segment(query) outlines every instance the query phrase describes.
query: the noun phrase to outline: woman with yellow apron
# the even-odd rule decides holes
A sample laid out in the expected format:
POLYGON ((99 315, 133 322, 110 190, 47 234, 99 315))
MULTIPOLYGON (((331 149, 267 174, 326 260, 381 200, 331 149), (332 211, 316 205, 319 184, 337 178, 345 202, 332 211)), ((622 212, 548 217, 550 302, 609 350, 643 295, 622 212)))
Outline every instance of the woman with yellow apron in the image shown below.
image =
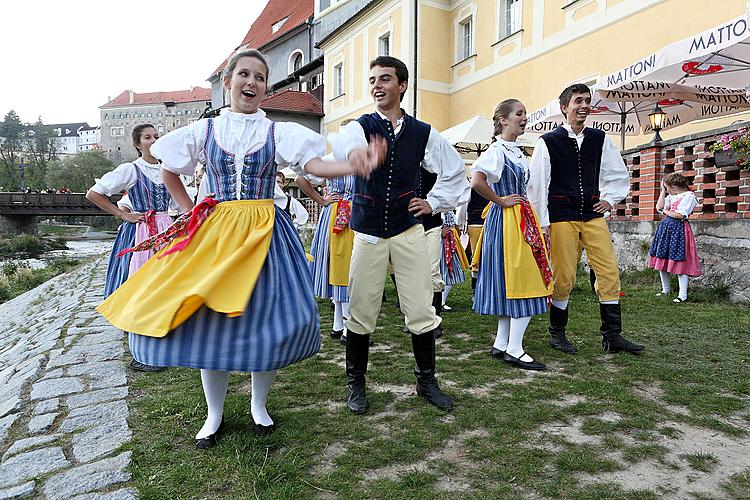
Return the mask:
POLYGON ((497 335, 489 354, 523 370, 544 370, 547 366, 535 360, 525 352, 522 343, 525 332, 532 316, 546 312, 551 289, 551 275, 546 244, 535 213, 525 196, 529 173, 528 162, 516 140, 524 131, 527 120, 525 106, 519 100, 509 99, 498 104, 494 114, 495 138, 489 148, 477 160, 472 167, 472 187, 491 202, 485 211, 485 222, 482 235, 473 256, 472 265, 479 265, 473 306, 475 311, 482 314, 499 316, 497 335))

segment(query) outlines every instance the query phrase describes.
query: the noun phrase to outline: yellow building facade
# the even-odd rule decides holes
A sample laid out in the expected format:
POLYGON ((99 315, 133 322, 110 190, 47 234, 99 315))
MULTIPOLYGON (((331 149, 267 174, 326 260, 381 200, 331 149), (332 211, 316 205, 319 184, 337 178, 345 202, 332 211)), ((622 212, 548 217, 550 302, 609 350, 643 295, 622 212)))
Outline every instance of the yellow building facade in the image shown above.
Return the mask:
MULTIPOLYGON (((496 103, 511 97, 520 99, 530 112, 543 106, 573 82, 594 83, 597 78, 620 69, 668 44, 713 27, 745 13, 750 5, 747 0, 577 0, 382 0, 373 2, 319 43, 325 57, 324 132, 336 131, 341 121, 373 110, 368 90, 369 61, 380 54, 387 53, 403 60, 410 69, 410 88, 402 104, 405 110, 413 115, 416 101, 416 116, 441 131, 477 115, 491 117, 496 103)), ((728 125, 736 121, 750 118, 748 113, 692 123, 661 133, 665 139, 728 125)), ((316 12, 316 20, 345 7, 350 0, 333 0, 325 10, 316 12)), ((626 146, 630 147, 650 141, 652 136, 627 137, 626 146)))

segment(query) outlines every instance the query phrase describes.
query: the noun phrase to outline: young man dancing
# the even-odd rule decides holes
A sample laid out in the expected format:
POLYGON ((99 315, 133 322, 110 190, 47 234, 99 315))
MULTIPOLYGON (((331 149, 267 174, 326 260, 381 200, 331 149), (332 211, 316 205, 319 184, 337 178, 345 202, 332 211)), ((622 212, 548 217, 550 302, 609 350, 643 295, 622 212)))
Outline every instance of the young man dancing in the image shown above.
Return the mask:
POLYGON ((612 353, 623 351, 635 354, 644 350, 644 346, 628 341, 622 336, 619 271, 610 233, 603 216, 627 195, 629 188, 629 174, 618 150, 602 131, 585 127, 585 121, 591 110, 591 91, 585 84, 575 84, 566 88, 559 97, 561 108, 567 123, 546 134, 538 141, 530 163, 529 198, 549 236, 554 287, 550 312, 550 343, 554 348, 573 355, 578 350, 566 337, 569 295, 575 283, 576 270, 580 255, 579 244, 585 249, 589 263, 596 275, 596 291, 600 304, 602 345, 605 351, 612 353))
POLYGON ((408 87, 408 70, 403 62, 393 57, 381 56, 370 62, 369 88, 376 110, 341 128, 340 133, 333 141, 336 158, 347 158, 353 162, 364 161, 369 138, 380 135, 387 140, 388 150, 384 164, 367 179, 357 176, 350 224, 355 233, 349 280, 350 298, 350 318, 346 323, 349 334, 346 350, 346 370, 348 382, 348 407, 355 413, 364 413, 368 406, 365 390, 369 336, 375 331, 389 258, 393 268, 401 307, 410 335, 416 364, 417 394, 440 409, 449 410, 453 407, 452 399, 441 391, 435 378, 435 332, 441 321, 432 306, 433 291, 425 233, 418 217, 449 210, 468 200, 470 189, 465 173, 463 162, 453 147, 429 125, 406 114, 399 105, 408 87), (420 166, 437 175, 436 183, 424 199, 418 196, 420 185, 420 166))

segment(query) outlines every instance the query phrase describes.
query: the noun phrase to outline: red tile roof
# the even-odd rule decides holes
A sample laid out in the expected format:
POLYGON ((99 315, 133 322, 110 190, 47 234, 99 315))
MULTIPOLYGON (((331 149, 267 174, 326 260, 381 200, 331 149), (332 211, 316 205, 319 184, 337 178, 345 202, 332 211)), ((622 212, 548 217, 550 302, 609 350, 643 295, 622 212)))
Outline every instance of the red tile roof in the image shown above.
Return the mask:
POLYGON ((285 91, 275 94, 264 99, 261 103, 260 107, 266 111, 278 111, 294 113, 302 113, 323 116, 323 107, 320 101, 310 93, 291 90, 285 90, 285 91))
POLYGON ((127 90, 124 91, 112 100, 100 107, 103 108, 143 104, 160 104, 166 102, 184 103, 198 101, 211 101, 211 90, 207 88, 197 87, 192 87, 192 89, 164 92, 137 93, 127 90))
MULTIPOLYGON (((261 48, 266 44, 299 26, 314 15, 314 0, 269 0, 264 9, 254 22, 238 47, 261 48), (272 30, 273 25, 286 18, 288 18, 275 34, 272 30)), ((211 77, 222 71, 228 62, 228 58, 212 72, 211 77)))

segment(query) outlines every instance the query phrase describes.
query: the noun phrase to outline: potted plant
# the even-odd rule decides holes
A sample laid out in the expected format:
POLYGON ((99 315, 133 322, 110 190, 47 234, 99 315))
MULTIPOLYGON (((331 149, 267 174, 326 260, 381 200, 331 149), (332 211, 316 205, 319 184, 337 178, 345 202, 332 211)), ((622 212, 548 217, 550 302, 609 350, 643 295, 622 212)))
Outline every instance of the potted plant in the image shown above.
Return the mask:
POLYGON ((722 135, 716 143, 710 146, 710 150, 714 152, 714 159, 715 165, 720 167, 725 166, 739 165, 744 169, 750 169, 750 131, 746 128, 742 128, 737 131, 738 132, 722 135))

